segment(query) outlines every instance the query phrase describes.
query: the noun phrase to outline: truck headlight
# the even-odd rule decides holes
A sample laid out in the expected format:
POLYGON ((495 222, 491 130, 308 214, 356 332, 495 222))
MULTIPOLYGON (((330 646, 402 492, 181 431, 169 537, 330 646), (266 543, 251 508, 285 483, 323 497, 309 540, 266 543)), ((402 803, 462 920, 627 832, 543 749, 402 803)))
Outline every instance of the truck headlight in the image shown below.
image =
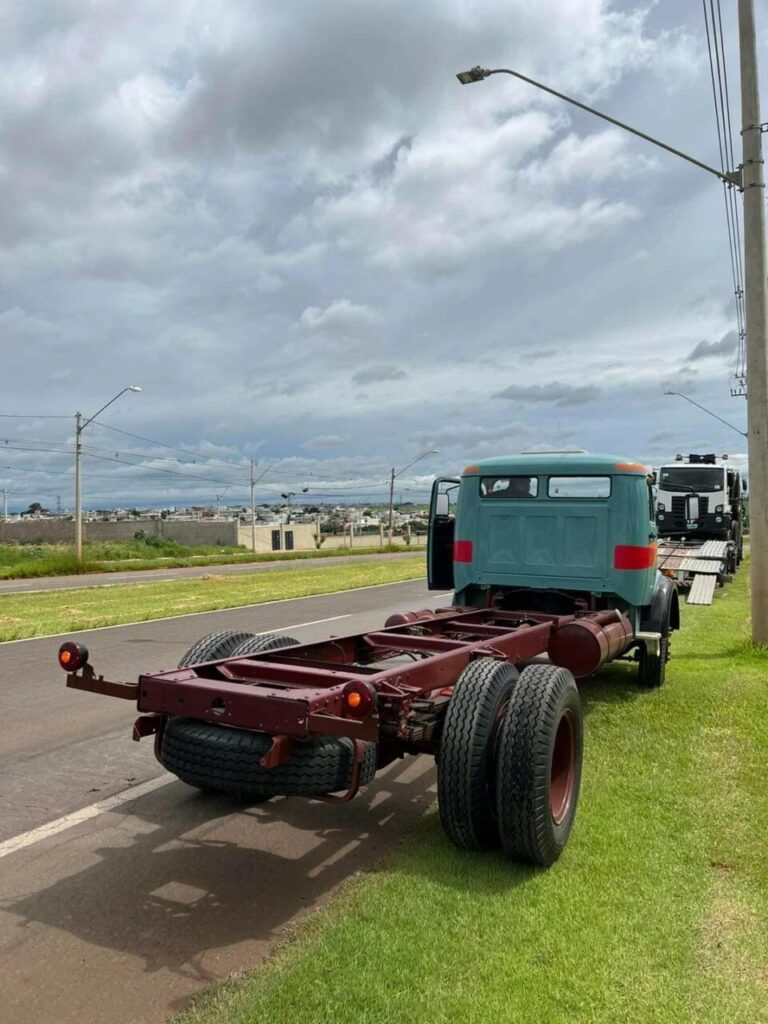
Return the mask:
POLYGON ((657 506, 659 512, 663 512, 667 510, 664 503, 659 502, 657 506))
POLYGON ((722 517, 720 516, 716 516, 715 518, 715 522, 717 523, 721 523, 722 521, 722 517))
POLYGON ((724 510, 724 506, 722 505, 717 505, 715 508, 715 512, 722 514, 724 510))
POLYGON ((658 518, 660 520, 664 520, 665 517, 663 513, 659 513, 658 518))

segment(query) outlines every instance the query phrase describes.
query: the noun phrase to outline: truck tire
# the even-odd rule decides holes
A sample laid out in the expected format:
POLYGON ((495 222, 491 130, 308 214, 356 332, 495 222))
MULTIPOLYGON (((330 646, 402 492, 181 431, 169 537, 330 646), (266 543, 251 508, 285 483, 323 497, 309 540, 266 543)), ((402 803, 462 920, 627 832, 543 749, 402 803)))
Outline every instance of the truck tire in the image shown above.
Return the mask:
POLYGON ((254 635, 246 631, 222 630, 204 636, 189 648, 178 663, 178 667, 187 667, 191 665, 218 660, 230 656, 235 649, 254 635))
POLYGON ((469 664, 460 675, 454 687, 445 716, 437 766, 439 814, 446 836, 458 847, 465 850, 477 850, 498 844, 493 795, 495 747, 499 721, 509 701, 518 678, 518 670, 510 663, 490 658, 481 658, 469 664))
POLYGON ((548 664, 535 664, 525 668, 519 678, 499 730, 496 776, 496 815, 501 846, 511 857, 540 866, 549 866, 559 857, 569 837, 574 821, 580 785, 583 753, 583 715, 575 680, 568 670, 548 664))
POLYGON ((232 651, 231 657, 244 657, 248 655, 299 645, 299 641, 291 637, 272 633, 250 636, 232 651))
MULTIPOLYGON (((254 801, 278 795, 308 795, 332 793, 347 789, 350 784, 355 745, 348 738, 320 737, 296 742, 292 756, 286 763, 270 768, 261 767, 259 761, 273 742, 270 735, 175 716, 167 719, 158 750, 158 759, 163 766, 186 783, 200 789, 230 794, 245 801, 254 801)), ((377 769, 377 743, 367 742, 362 768, 361 785, 370 782, 377 769)))
POLYGON ((649 653, 645 644, 641 644, 639 649, 638 666, 638 674, 640 686, 647 689, 653 689, 661 687, 665 681, 666 669, 666 664, 669 658, 669 633, 663 634, 659 642, 659 655, 654 655, 649 653))
POLYGON ((645 643, 640 644, 638 655, 638 675, 640 686, 647 689, 653 689, 661 687, 665 680, 667 662, 670 656, 670 627, 671 609, 668 605, 661 627, 661 637, 659 643, 659 655, 654 655, 649 653, 645 643))

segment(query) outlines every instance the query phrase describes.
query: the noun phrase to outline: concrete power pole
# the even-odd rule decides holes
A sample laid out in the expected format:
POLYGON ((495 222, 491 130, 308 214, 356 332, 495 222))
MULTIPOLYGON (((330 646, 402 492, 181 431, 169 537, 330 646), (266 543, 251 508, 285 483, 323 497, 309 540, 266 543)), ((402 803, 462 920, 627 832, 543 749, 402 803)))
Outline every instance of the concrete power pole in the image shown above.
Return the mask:
POLYGON ((8 521, 8 493, 7 488, 3 488, 3 521, 7 523, 8 521))
POLYGON ((256 552, 256 528, 255 503, 254 460, 250 459, 250 495, 251 517, 251 541, 252 551, 256 552))
POLYGON ((81 438, 82 430, 82 414, 77 411, 76 416, 75 468, 75 558, 79 565, 82 561, 82 503, 81 470, 82 446, 81 438))
POLYGON ((391 547, 393 543, 393 531, 394 509, 394 491, 396 472, 395 467, 392 467, 390 479, 389 501, 388 524, 388 545, 391 547))
POLYGON ((764 212, 765 186, 758 81, 757 58, 753 0, 738 0, 739 23, 743 157, 744 236, 749 484, 750 506, 751 589, 752 639, 755 644, 768 645, 768 346, 767 329, 768 295, 764 212))

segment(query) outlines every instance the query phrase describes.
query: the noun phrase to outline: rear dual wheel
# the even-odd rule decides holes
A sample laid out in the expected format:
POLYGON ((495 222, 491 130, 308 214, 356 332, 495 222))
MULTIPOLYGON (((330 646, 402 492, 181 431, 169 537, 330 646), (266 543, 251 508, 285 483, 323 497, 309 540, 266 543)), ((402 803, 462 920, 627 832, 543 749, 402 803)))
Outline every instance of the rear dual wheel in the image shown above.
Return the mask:
POLYGON ((476 850, 500 845, 511 857, 542 866, 551 865, 561 853, 573 827, 580 783, 583 746, 583 722, 578 692, 571 672, 552 665, 529 665, 519 676, 513 665, 492 659, 480 659, 467 667, 456 683, 446 715, 438 762, 438 793, 441 822, 448 838, 462 849, 476 850))
POLYGON ((179 667, 187 667, 192 665, 234 657, 243 657, 254 654, 297 645, 299 641, 293 638, 277 634, 266 633, 257 635, 249 632, 232 630, 222 630, 204 636, 189 648, 179 661, 179 667))

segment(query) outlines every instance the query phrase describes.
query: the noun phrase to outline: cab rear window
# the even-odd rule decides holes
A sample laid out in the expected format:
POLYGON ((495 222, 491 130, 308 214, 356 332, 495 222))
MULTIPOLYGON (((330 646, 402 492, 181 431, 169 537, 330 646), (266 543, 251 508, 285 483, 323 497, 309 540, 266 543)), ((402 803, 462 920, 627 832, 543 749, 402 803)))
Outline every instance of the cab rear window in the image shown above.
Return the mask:
POLYGON ((489 499, 502 499, 535 498, 538 493, 538 478, 534 476, 521 476, 496 476, 482 477, 480 481, 480 493, 482 498, 489 499))
POLYGON ((547 494, 551 498, 590 499, 602 499, 610 497, 611 491, 611 476, 550 476, 548 482, 547 494))

